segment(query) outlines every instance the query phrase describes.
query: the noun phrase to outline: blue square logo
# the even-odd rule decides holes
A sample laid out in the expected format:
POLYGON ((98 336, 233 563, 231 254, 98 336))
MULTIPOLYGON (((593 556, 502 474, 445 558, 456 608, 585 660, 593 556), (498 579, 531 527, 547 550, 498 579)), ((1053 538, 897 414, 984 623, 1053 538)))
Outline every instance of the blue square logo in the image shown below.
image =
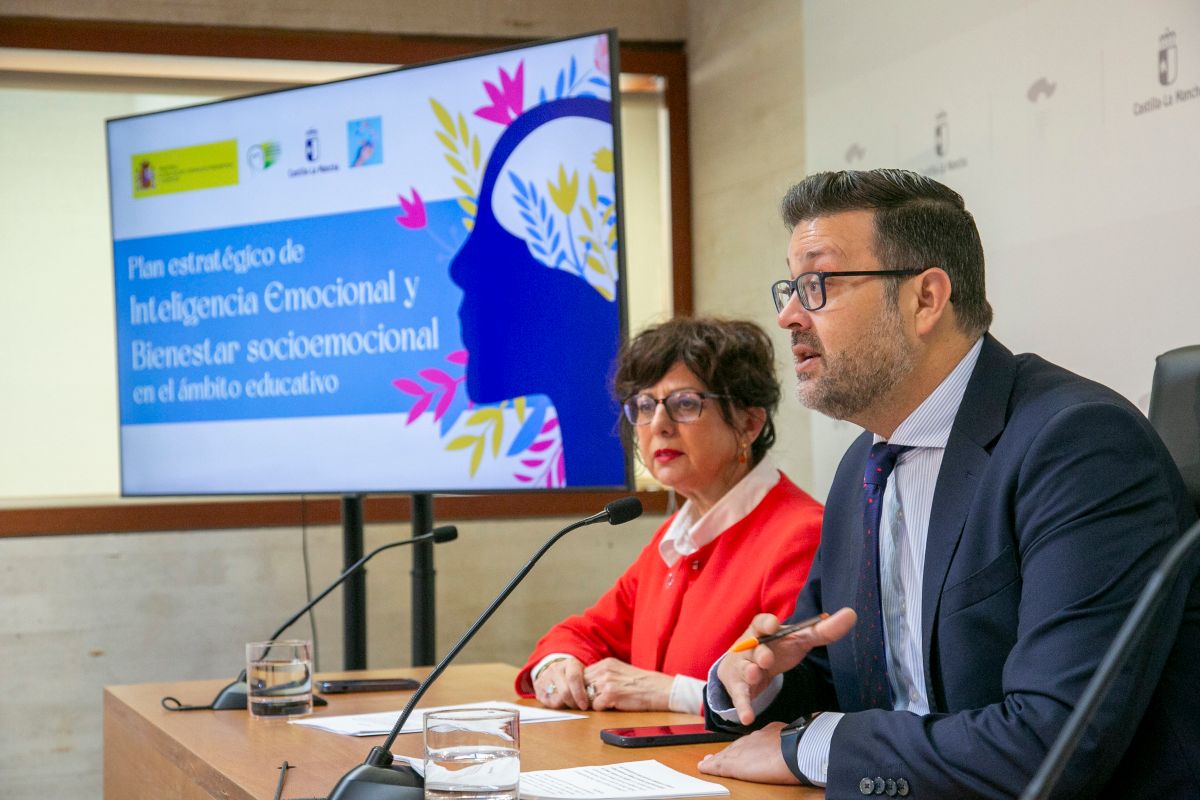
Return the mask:
POLYGON ((382 124, 381 117, 377 116, 347 122, 348 162, 350 168, 379 164, 383 162, 382 141, 382 124))

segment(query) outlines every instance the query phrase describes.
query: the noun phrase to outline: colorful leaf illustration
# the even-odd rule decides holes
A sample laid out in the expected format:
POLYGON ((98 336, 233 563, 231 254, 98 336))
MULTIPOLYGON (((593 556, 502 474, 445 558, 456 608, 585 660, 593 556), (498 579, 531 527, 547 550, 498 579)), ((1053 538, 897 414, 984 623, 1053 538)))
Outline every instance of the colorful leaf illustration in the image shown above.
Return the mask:
POLYGON ((396 217, 396 221, 404 227, 413 230, 425 227, 427 223, 427 217, 424 203, 416 188, 411 188, 412 200, 408 199, 401 195, 397 195, 400 205, 404 213, 396 217))
POLYGON ((406 425, 410 424, 422 414, 429 406, 434 396, 432 392, 418 399, 408 413, 406 420, 406 425))
POLYGON ((578 171, 573 171, 569 178, 562 163, 559 167, 557 184, 547 181, 547 188, 555 204, 564 215, 570 215, 575 206, 579 185, 578 171))
POLYGON ((456 198, 465 214, 461 221, 467 231, 472 231, 477 210, 478 187, 481 180, 482 157, 479 137, 471 133, 465 115, 460 112, 457 116, 457 123, 447 108, 435 99, 430 98, 430 103, 436 118, 442 129, 434 132, 445 151, 443 157, 453 171, 451 177, 454 184, 463 194, 463 198, 456 198))
POLYGON ((420 397, 426 394, 425 389, 415 382, 409 379, 401 378, 393 380, 393 385, 400 390, 408 394, 420 397))
MULTIPOLYGON (((531 398, 518 398, 521 403, 528 406, 528 412, 521 427, 518 431, 506 454, 508 456, 514 456, 527 450, 540 434, 547 432, 542 425, 550 405, 549 399, 542 395, 536 395, 531 398)), ((558 421, 552 420, 556 426, 558 421)))
POLYGON ((484 89, 491 101, 491 105, 480 107, 474 111, 475 115, 487 120, 503 125, 507 125, 523 112, 524 98, 524 73, 522 60, 511 77, 503 68, 499 68, 499 86, 488 81, 484 81, 484 89))
MULTIPOLYGON (((392 381, 393 386, 408 395, 417 398, 413 405, 408 411, 406 425, 411 424, 433 405, 434 421, 442 421, 442 434, 446 433, 467 405, 464 395, 459 390, 465 379, 465 373, 456 377, 439 368, 431 367, 423 369, 418 372, 419 377, 432 386, 429 388, 410 378, 397 378, 392 381)), ((464 350, 457 350, 445 356, 445 361, 458 367, 465 367, 468 353, 464 350)))
POLYGON ((531 444, 527 452, 534 454, 520 460, 522 466, 534 472, 519 472, 514 473, 514 477, 522 483, 535 484, 552 488, 566 486, 565 461, 561 438, 555 431, 559 428, 557 419, 551 418, 542 425, 540 434, 544 436, 531 444))

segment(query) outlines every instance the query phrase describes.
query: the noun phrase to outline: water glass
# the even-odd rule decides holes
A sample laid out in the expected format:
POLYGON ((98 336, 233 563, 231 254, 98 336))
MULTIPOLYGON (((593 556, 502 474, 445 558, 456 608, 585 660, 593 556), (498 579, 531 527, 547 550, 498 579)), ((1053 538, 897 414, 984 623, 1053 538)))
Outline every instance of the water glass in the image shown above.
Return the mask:
POLYGON ((302 716, 312 712, 312 646, 309 640, 276 640, 246 644, 248 709, 252 717, 261 719, 302 716))
POLYGON ((425 798, 441 800, 517 800, 520 769, 519 752, 519 712, 515 709, 491 708, 460 708, 431 711, 424 716, 425 769, 425 798))

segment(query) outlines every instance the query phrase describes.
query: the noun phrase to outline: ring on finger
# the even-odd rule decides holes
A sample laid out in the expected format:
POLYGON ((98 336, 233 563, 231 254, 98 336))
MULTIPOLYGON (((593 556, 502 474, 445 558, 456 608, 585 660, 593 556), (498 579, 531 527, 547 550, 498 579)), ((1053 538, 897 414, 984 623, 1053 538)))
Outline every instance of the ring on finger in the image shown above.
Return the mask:
POLYGON ((596 692, 595 688, 593 684, 588 683, 586 686, 586 693, 589 700, 594 699, 596 692))
POLYGON ((551 683, 546 686, 545 691, 546 696, 552 696, 556 693, 557 689, 556 685, 553 683, 551 683))

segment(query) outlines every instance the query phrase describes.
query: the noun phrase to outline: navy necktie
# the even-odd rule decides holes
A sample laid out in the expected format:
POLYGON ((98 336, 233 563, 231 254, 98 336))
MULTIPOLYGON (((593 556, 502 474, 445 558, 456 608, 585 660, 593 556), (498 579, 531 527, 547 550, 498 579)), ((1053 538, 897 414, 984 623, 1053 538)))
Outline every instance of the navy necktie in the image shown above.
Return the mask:
POLYGON ((879 585, 879 536, 884 490, 900 454, 912 447, 879 442, 872 446, 864 474, 864 536, 855 606, 858 620, 854 628, 856 665, 861 687, 861 700, 864 708, 892 708, 891 688, 888 680, 879 585))

